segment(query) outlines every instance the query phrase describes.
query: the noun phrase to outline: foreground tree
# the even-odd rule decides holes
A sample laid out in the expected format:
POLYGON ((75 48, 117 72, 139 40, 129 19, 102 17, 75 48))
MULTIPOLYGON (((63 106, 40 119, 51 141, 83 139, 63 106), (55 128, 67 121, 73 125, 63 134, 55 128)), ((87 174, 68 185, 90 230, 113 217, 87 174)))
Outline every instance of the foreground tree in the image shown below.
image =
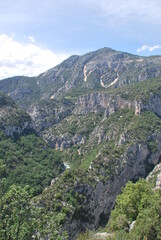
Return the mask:
POLYGON ((152 190, 151 185, 145 180, 140 180, 136 183, 128 182, 123 190, 121 195, 118 196, 116 200, 116 204, 114 209, 111 213, 110 219, 107 225, 107 229, 111 231, 115 232, 115 239, 134 240, 132 239, 141 240, 145 239, 150 240, 161 240, 161 190, 152 190), (130 230, 130 224, 135 220, 132 230, 130 230))
POLYGON ((30 203, 30 202, 32 195, 32 190, 30 190, 28 186, 27 186, 23 188, 22 187, 14 185, 10 187, 9 191, 2 196, 0 200, 0 239, 11 240, 26 240, 31 239, 31 238, 33 231, 34 226, 33 221, 31 218, 32 214, 32 207, 30 203))

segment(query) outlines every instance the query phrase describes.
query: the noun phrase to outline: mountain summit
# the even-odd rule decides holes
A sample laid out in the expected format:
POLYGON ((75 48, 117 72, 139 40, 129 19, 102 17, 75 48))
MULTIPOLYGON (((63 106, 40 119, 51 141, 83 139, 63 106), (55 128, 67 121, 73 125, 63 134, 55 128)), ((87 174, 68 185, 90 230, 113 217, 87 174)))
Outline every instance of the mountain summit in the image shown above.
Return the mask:
POLYGON ((60 97, 71 92, 86 92, 98 90, 104 90, 142 81, 151 78, 161 76, 161 56, 146 57, 142 57, 126 53, 113 50, 109 48, 104 48, 91 52, 81 56, 74 55, 70 57, 57 66, 41 74, 37 77, 32 78, 22 77, 16 77, 7 79, 0 81, 0 90, 9 94, 15 101, 31 99, 52 99, 60 97))

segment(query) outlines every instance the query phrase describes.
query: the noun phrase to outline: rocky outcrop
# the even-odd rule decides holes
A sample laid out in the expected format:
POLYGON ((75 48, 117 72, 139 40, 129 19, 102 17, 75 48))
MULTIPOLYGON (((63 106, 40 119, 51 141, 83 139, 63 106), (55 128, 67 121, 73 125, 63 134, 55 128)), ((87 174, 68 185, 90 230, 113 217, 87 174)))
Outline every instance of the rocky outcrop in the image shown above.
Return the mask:
POLYGON ((43 133, 43 138, 49 143, 51 147, 55 148, 56 150, 60 149, 58 150, 62 150, 72 147, 74 145, 83 144, 85 143, 86 137, 80 134, 77 134, 73 136, 72 135, 67 133, 58 137, 59 136, 54 136, 54 134, 52 134, 52 130, 48 130, 43 133))
POLYGON ((114 234, 105 232, 99 232, 95 234, 94 233, 93 240, 107 240, 109 237, 109 239, 114 237, 114 234))
MULTIPOLYGON (((63 229, 69 233, 69 239, 71 240, 76 239, 76 235, 80 232, 86 230, 86 228, 91 229, 95 229, 101 224, 104 219, 108 220, 109 215, 115 204, 115 200, 117 196, 121 192, 121 188, 130 180, 132 181, 136 181, 140 178, 146 177, 148 173, 151 169, 147 169, 147 164, 148 166, 150 161, 152 169, 160 160, 161 154, 161 148, 159 148, 161 143, 160 139, 161 133, 157 137, 158 145, 157 160, 155 155, 151 155, 147 145, 145 143, 137 144, 133 145, 127 149, 127 151, 124 155, 124 161, 121 160, 121 165, 119 168, 118 172, 113 179, 111 179, 105 183, 99 180, 95 187, 93 187, 90 185, 79 185, 75 184, 73 191, 77 192, 85 196, 85 199, 83 203, 81 203, 80 212, 74 212, 72 216, 67 220, 63 229)), ((78 207, 76 211, 80 208, 78 207)), ((93 171, 94 169, 89 170, 93 171)))
POLYGON ((1 129, 4 131, 5 135, 11 137, 15 137, 19 136, 25 132, 30 131, 32 129, 32 125, 31 121, 26 121, 28 122, 24 122, 23 124, 15 126, 9 125, 6 126, 4 123, 0 128, 1 129))
MULTIPOLYGON (((105 119, 120 109, 124 109, 128 108, 129 109, 133 108, 135 111, 135 115, 138 116, 144 112, 149 111, 154 112, 157 116, 161 117, 161 101, 160 97, 155 94, 151 93, 149 97, 150 98, 143 102, 140 100, 126 100, 122 98, 122 97, 118 95, 114 97, 109 94, 100 92, 98 93, 94 93, 79 97, 72 112, 62 107, 60 111, 54 108, 51 110, 47 108, 45 111, 45 108, 40 111, 39 107, 34 106, 30 112, 30 114, 33 120, 36 131, 40 132, 44 129, 58 123, 61 125, 61 120, 70 114, 77 115, 85 115, 91 113, 100 114, 98 113, 103 113, 102 124, 105 119)), ((58 136, 55 135, 53 129, 49 129, 42 133, 45 140, 49 142, 50 145, 56 149, 64 149, 69 148, 74 145, 84 144, 86 140, 86 135, 78 134, 72 135, 67 132, 58 136)), ((93 144, 99 144, 103 141, 104 137, 104 130, 103 126, 96 126, 90 134, 89 137, 90 141, 94 141, 93 144), (97 143, 95 141, 97 137, 97 143)), ((120 137, 120 139, 117 145, 120 146, 125 142, 126 135, 124 132, 120 137)))
POLYGON ((153 182, 154 189, 161 189, 161 163, 160 163, 156 165, 152 172, 149 172, 151 173, 147 176, 146 180, 152 182, 153 182))
POLYGON ((149 111, 153 112, 159 116, 160 118, 161 116, 161 99, 157 94, 151 93, 149 97, 150 98, 143 102, 140 100, 132 100, 134 101, 126 100, 118 95, 114 97, 115 96, 105 93, 100 92, 98 93, 92 93, 84 96, 80 96, 77 101, 77 102, 73 111, 74 114, 86 114, 90 112, 98 113, 102 111, 105 112, 106 117, 112 114, 119 109, 129 108, 134 108, 135 110, 135 115, 139 115, 143 112, 145 111, 149 111))
POLYGON ((126 100, 125 100, 119 96, 116 96, 115 99, 112 95, 105 93, 100 92, 98 93, 92 93, 84 96, 80 96, 77 101, 76 105, 73 111, 74 114, 85 114, 91 112, 98 113, 102 111, 106 113, 106 116, 108 116, 112 114, 117 110, 121 108, 131 108, 133 104, 130 102, 126 100))
POLYGON ((48 128, 53 125, 58 123, 63 119, 69 115, 71 114, 73 108, 73 104, 66 100, 62 101, 57 101, 51 100, 45 101, 44 99, 44 101, 37 103, 33 104, 29 107, 27 111, 28 113, 31 117, 32 118, 33 126, 37 133, 39 133, 45 129, 48 128))
POLYGON ((141 113, 142 112, 146 110, 153 112, 160 117, 161 117, 161 99, 157 94, 151 93, 149 99, 145 102, 140 102, 142 101, 137 102, 136 100, 135 105, 135 111, 136 115, 140 115, 141 113))
POLYGON ((157 174, 156 188, 157 189, 161 189, 161 169, 159 174, 157 174))
POLYGON ((32 119, 34 129, 39 133, 39 132, 48 127, 49 127, 54 124, 58 121, 59 117, 57 115, 54 119, 55 113, 55 112, 54 108, 52 112, 47 111, 49 110, 47 109, 42 109, 39 105, 35 104, 28 109, 28 112, 32 119))

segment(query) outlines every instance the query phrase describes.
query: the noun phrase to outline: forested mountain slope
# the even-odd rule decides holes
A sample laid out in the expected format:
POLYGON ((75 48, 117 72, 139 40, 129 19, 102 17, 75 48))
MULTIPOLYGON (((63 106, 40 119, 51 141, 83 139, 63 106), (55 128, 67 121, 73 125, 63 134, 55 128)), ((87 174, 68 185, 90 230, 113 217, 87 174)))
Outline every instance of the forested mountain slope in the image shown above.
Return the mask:
POLYGON ((7 169, 8 175, 3 174, 2 178, 6 177, 8 186, 12 183, 24 185, 28 184, 35 189, 35 197, 32 201, 32 205, 38 210, 37 221, 35 229, 45 239, 64 239, 66 234, 68 239, 76 239, 79 233, 89 229, 95 229, 107 223, 110 213, 114 206, 117 195, 121 192, 121 188, 130 180, 135 182, 147 176, 161 160, 161 56, 142 57, 115 51, 108 48, 106 48, 80 56, 73 56, 54 68, 34 78, 22 77, 16 77, 0 81, 0 90, 6 93, 16 102, 19 107, 9 98, 5 95, 1 95, 1 140, 0 144, 4 150, 1 158, 2 164, 7 169), (65 170, 63 163, 69 168, 65 170), (6 147, 10 145, 11 152, 6 147))
POLYGON ((6 189, 13 184, 17 184, 23 186, 27 184, 34 188, 35 194, 40 193, 44 188, 46 186, 50 185, 51 180, 64 170, 64 166, 62 160, 62 154, 55 151, 49 147, 47 143, 37 135, 32 127, 31 119, 29 115, 22 110, 20 110, 14 102, 7 96, 3 94, 0 94, 0 166, 3 166, 1 177, 6 179, 6 189))

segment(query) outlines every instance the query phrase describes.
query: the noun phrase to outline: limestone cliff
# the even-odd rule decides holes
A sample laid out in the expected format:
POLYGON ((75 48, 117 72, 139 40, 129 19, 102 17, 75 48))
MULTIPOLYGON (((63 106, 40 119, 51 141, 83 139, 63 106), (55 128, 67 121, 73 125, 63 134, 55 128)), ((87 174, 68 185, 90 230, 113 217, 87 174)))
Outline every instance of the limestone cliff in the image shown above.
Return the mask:
MULTIPOLYGON (((133 100, 125 99, 119 95, 114 96, 114 95, 98 92, 100 93, 93 93, 79 97, 68 117, 68 115, 64 110, 64 116, 65 120, 68 119, 68 125, 72 123, 72 118, 77 119, 77 115, 84 119, 84 116, 88 116, 90 114, 102 114, 102 120, 108 118, 108 117, 121 109, 134 109, 136 117, 146 111, 154 112, 157 116, 161 117, 161 99, 157 94, 150 93, 149 97, 146 101, 138 100, 133 100)), ((61 133, 61 129, 63 125, 63 121, 56 119, 53 114, 53 122, 47 121, 49 127, 53 125, 55 121, 55 128, 48 128, 50 129, 45 130, 42 134, 45 140, 47 140, 52 147, 63 150, 64 149, 69 148, 74 145, 83 144, 87 141, 88 137, 87 138, 86 132, 80 134, 76 129, 73 135, 68 131, 68 127, 66 125, 66 131, 62 132, 61 133), (59 133, 56 135, 55 129, 56 128, 59 129, 59 133)), ((93 135, 98 135, 98 141, 101 142, 103 131, 95 123, 95 129, 94 127, 89 138, 93 138, 93 135)), ((38 118, 39 122, 36 122, 39 127, 41 129, 40 125, 43 126, 41 119, 46 119, 41 117, 36 117, 35 118, 36 114, 31 115, 33 119, 38 118)), ((122 141, 120 138, 120 143, 124 140, 122 135, 122 141)), ((84 127, 80 125, 79 129, 84 127)), ((85 120, 84 125, 86 124, 87 120, 85 120)))

